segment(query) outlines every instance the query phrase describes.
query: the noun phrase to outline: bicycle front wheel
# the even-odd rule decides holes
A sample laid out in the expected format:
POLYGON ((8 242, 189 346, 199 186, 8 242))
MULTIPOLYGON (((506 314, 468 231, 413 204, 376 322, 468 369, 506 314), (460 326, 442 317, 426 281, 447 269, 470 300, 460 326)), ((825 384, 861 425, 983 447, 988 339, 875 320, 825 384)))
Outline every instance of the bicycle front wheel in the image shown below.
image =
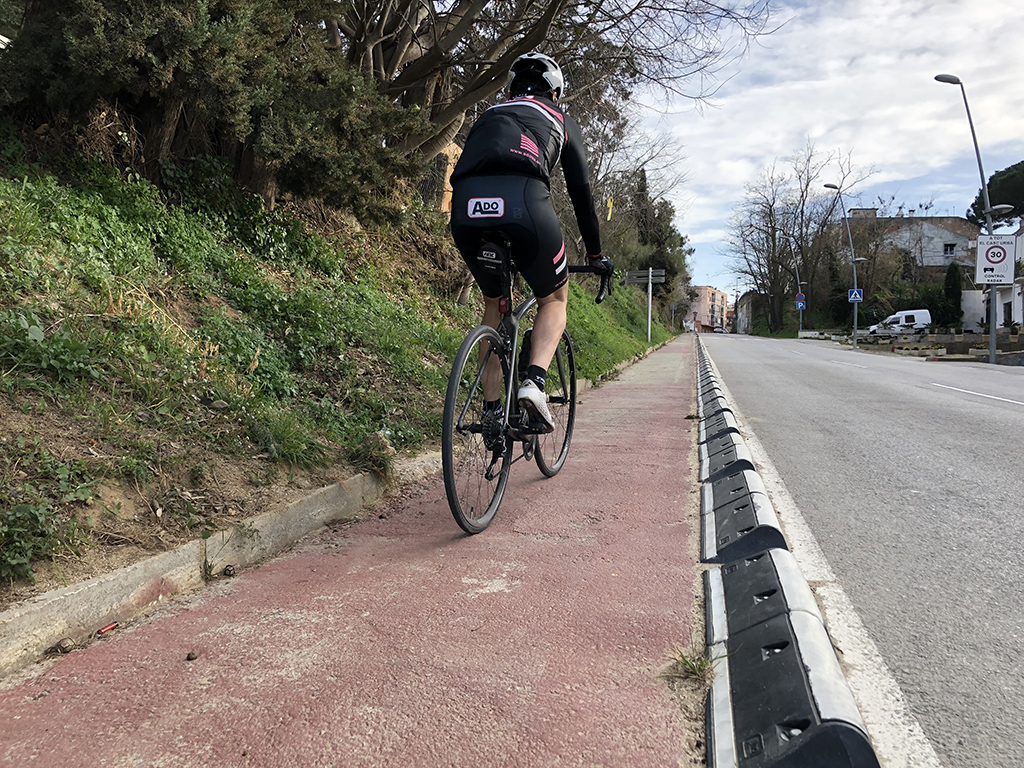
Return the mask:
POLYGON ((511 464, 512 442, 505 431, 502 412, 484 414, 485 391, 504 406, 508 389, 509 369, 501 354, 503 345, 499 334, 488 326, 479 326, 469 333, 459 349, 448 383, 442 426, 442 459, 445 488, 450 508, 458 525, 469 534, 480 533, 493 521, 505 490, 511 464))
POLYGON ((573 432, 576 410, 577 384, 575 359, 569 331, 564 330, 547 374, 545 387, 548 397, 548 408, 554 422, 554 431, 539 436, 536 454, 537 465, 545 476, 552 477, 561 469, 567 457, 573 432))

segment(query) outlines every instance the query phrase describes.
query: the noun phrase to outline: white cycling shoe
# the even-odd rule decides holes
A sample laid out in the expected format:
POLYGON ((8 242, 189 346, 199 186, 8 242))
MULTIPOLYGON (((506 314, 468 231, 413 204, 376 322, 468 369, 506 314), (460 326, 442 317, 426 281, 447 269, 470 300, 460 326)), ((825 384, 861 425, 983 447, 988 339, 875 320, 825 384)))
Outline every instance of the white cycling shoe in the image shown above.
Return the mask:
POLYGON ((531 423, 542 428, 546 434, 554 430, 554 423, 546 403, 546 395, 533 380, 528 379, 520 387, 518 391, 518 402, 528 413, 531 423))

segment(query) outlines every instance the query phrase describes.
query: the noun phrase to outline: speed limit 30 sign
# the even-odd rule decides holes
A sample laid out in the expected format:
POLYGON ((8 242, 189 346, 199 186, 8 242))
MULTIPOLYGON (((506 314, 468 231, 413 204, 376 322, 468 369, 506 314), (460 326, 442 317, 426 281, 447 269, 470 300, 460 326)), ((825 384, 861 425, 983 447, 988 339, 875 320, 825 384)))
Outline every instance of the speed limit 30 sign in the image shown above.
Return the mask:
POLYGON ((978 243, 975 282, 979 284, 1009 284, 1013 282, 1014 274, 1015 250, 1015 235, 980 235, 978 239, 978 243))

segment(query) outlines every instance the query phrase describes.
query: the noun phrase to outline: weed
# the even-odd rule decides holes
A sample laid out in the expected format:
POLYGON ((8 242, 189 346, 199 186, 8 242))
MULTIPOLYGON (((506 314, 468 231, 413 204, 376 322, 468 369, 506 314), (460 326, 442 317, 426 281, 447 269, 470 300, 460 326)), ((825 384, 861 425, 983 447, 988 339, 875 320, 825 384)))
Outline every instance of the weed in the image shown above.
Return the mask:
POLYGON ((117 470, 121 477, 145 484, 151 482, 154 477, 152 469, 146 461, 137 457, 128 456, 120 458, 118 463, 117 470))
POLYGON ((324 465, 327 460, 327 451, 298 416, 292 412, 274 408, 264 409, 259 415, 248 419, 248 430, 250 437, 272 460, 285 462, 303 467, 324 465))
POLYGON ((0 440, 0 579, 32 578, 31 563, 33 559, 64 553, 78 555, 80 545, 86 540, 88 531, 81 526, 74 514, 76 504, 92 500, 96 480, 83 462, 64 462, 53 457, 37 440, 19 437, 0 440))
POLYGON ((193 465, 189 471, 189 479, 192 486, 199 486, 209 477, 209 468, 205 462, 200 462, 193 465))
POLYGON ((112 507, 100 501, 101 508, 107 513, 118 520, 122 519, 122 502, 116 502, 112 507))
POLYGON ((255 487, 266 487, 275 484, 280 479, 280 472, 276 466, 270 465, 253 472, 247 472, 245 477, 247 482, 255 487))
POLYGON ((70 383, 79 378, 100 379, 101 373, 95 362, 95 355, 89 340, 73 333, 66 323, 61 323, 56 330, 48 334, 44 330, 45 323, 34 313, 21 310, 0 310, 0 363, 11 372, 18 370, 42 373, 53 377, 63 383, 70 383))
POLYGON ((202 508, 203 499, 186 490, 171 486, 157 504, 162 507, 169 513, 170 520, 189 532, 198 531, 204 539, 209 537, 217 528, 216 523, 204 514, 202 508))
POLYGON ((385 483, 390 481, 393 477, 396 452, 394 448, 390 443, 385 433, 381 431, 370 435, 359 442, 349 453, 349 459, 355 467, 373 472, 379 476, 385 483))
POLYGON ((674 648, 670 654, 670 661, 666 670, 661 673, 661 677, 666 679, 685 680, 693 680, 704 686, 710 685, 713 679, 715 659, 711 658, 703 650, 697 650, 674 648))

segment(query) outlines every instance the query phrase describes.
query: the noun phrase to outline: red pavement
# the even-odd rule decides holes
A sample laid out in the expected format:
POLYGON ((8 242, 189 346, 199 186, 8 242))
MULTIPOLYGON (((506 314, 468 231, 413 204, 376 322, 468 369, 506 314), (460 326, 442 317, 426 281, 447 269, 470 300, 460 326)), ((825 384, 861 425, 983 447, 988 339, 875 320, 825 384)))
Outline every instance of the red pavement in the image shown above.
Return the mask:
POLYGON ((695 445, 693 336, 684 336, 623 373, 619 379, 582 394, 570 459, 556 479, 544 480, 534 464, 516 463, 502 509, 489 530, 474 537, 463 536, 450 516, 440 478, 426 480, 367 520, 313 536, 290 554, 224 582, 64 659, 34 679, 0 692, 0 765, 5 766, 600 766, 673 766, 683 761, 684 743, 704 736, 687 732, 666 683, 658 677, 673 648, 691 645, 694 595, 700 590, 696 568, 699 506, 695 445))

